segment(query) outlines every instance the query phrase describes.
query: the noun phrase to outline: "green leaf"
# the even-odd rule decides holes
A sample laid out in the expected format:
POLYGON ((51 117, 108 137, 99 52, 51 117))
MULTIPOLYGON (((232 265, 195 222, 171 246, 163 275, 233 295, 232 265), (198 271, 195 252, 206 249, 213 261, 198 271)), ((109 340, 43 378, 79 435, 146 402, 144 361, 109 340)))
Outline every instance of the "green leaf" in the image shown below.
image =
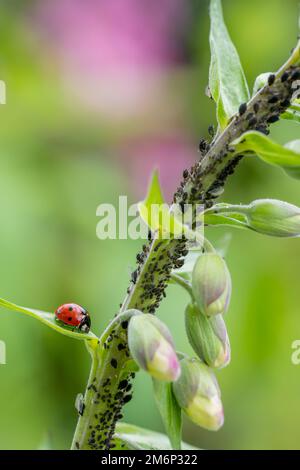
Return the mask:
POLYGON ((283 119, 290 120, 300 123, 300 100, 298 99, 297 99, 292 102, 291 106, 287 109, 285 113, 283 113, 280 117, 283 119))
POLYGON ((210 14, 211 22, 210 37, 211 61, 209 75, 209 87, 213 98, 217 105, 217 119, 222 130, 225 127, 232 116, 238 111, 240 104, 249 100, 249 91, 247 83, 237 51, 231 40, 224 22, 221 1, 219 0, 211 0, 210 5, 210 14))
POLYGON ((32 317, 40 321, 51 328, 58 332, 62 334, 76 339, 85 340, 92 341, 90 340, 98 341, 98 337, 91 332, 85 333, 77 331, 73 331, 57 323, 54 313, 50 313, 46 312, 25 307, 19 306, 4 299, 0 299, 0 306, 10 310, 20 312, 32 317))
POLYGON ((235 146, 236 153, 242 154, 240 153, 250 152, 255 154, 264 161, 269 164, 280 167, 291 176, 298 179, 300 178, 300 145, 299 147, 296 140, 283 146, 273 141, 266 136, 256 131, 248 131, 239 138, 232 142, 232 145, 235 146))
POLYGON ((288 108, 285 113, 284 112, 281 116, 280 115, 281 119, 290 120, 295 122, 300 123, 300 112, 295 111, 291 108, 288 108))
POLYGON ((153 173, 150 185, 149 186, 147 195, 145 201, 144 200, 146 207, 151 206, 151 204, 164 204, 164 199, 160 185, 159 179, 158 172, 156 169, 153 173))
POLYGON ((163 422, 165 427, 166 432, 170 440, 173 449, 180 450, 181 448, 182 422, 182 418, 181 409, 178 404, 174 396, 171 383, 164 382, 153 379, 153 383, 155 400, 163 422))
MULTIPOLYGON (((168 437, 166 435, 129 424, 123 422, 119 422, 116 426, 116 431, 115 435, 117 439, 121 439, 127 445, 129 449, 134 450, 172 450, 168 437)), ((182 442, 182 450, 201 450, 186 443, 182 442)))
POLYGON ((146 199, 138 204, 139 213, 141 218, 153 232, 158 232, 160 238, 169 238, 170 236, 179 237, 184 234, 188 237, 193 237, 194 234, 187 225, 184 225, 178 213, 178 209, 176 205, 170 206, 164 201, 158 177, 157 170, 153 174, 146 198, 146 199))

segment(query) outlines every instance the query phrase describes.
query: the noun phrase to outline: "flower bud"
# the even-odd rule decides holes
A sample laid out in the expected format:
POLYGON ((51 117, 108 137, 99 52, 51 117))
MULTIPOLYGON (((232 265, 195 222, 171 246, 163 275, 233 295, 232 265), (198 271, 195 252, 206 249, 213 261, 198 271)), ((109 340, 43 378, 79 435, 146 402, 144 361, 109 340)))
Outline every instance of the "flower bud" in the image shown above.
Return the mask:
POLYGON ((229 305, 231 293, 231 277, 225 262, 221 256, 216 253, 205 253, 198 258, 195 264, 192 277, 192 284, 194 297, 201 312, 207 316, 222 314, 226 312, 229 305))
POLYGON ((296 206, 282 201, 269 199, 260 199, 252 202, 249 206, 246 214, 248 221, 249 227, 258 232, 272 236, 283 237, 296 237, 300 236, 300 209, 296 206))
POLYGON ((154 316, 150 314, 143 314, 132 317, 129 323, 128 334, 128 343, 131 354, 133 358, 141 368, 145 370, 158 380, 171 381, 177 380, 180 374, 180 365, 174 347, 173 341, 170 333, 167 327, 159 320, 154 316))
POLYGON ((216 368, 222 368, 229 364, 230 360, 230 345, 225 324, 222 315, 216 315, 210 318, 203 315, 195 305, 190 304, 186 309, 185 316, 185 322, 187 334, 190 343, 198 357, 205 362, 208 366, 216 368))
POLYGON ((216 431, 222 426, 224 421, 223 408, 220 396, 220 391, 215 377, 211 370, 206 365, 195 359, 186 358, 181 361, 181 375, 179 379, 173 383, 173 388, 174 394, 179 405, 191 420, 196 424, 206 429, 216 431))

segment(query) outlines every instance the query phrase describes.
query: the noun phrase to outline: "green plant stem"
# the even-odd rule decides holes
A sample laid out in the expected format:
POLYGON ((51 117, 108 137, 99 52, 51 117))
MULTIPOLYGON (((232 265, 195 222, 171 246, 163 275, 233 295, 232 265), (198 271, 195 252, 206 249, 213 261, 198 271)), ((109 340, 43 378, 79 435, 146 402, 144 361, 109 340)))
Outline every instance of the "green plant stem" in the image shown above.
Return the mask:
POLYGON ((182 287, 189 293, 193 300, 194 297, 191 285, 188 281, 174 273, 171 274, 171 279, 176 282, 176 283, 182 287))
POLYGON ((83 402, 84 408, 78 421, 72 444, 72 450, 79 449, 85 450, 92 449, 109 449, 112 441, 115 423, 119 420, 122 407, 131 397, 130 389, 131 387, 130 380, 134 377, 134 373, 136 366, 130 357, 127 345, 127 328, 129 319, 137 312, 131 311, 118 315, 110 324, 101 337, 98 343, 91 346, 86 342, 87 346, 92 358, 92 365, 88 382, 83 402))
MULTIPOLYGON (((115 328, 114 320, 109 326, 93 354, 92 370, 84 398, 85 408, 83 415, 79 419, 73 441, 72 449, 107 449, 112 448, 116 422, 121 418, 121 410, 127 400, 125 391, 119 389, 121 381, 133 379, 132 365, 127 347, 126 331, 122 331, 121 323, 115 328), (125 348, 120 351, 118 347, 121 341, 125 348), (117 360, 117 367, 112 366, 112 360, 117 360), (112 339, 108 342, 110 335, 112 339)), ((281 75, 292 66, 299 65, 299 58, 300 42, 289 59, 277 73, 274 84, 263 88, 249 101, 247 113, 243 116, 235 115, 222 133, 215 138, 205 156, 195 164, 174 195, 174 202, 178 203, 203 204, 207 208, 214 204, 209 192, 210 188, 224 185, 228 175, 232 174, 241 157, 236 155, 230 147, 230 143, 248 130, 253 130, 259 125, 269 128, 268 120, 275 112, 284 113, 289 105, 270 105, 269 101, 275 92, 280 98, 280 103, 287 102, 292 98, 293 90, 290 82, 281 82, 281 75), (248 113, 255 113, 257 120, 255 127, 247 118, 248 113), (259 111, 255 112, 254 108, 257 103, 259 111)), ((183 255, 186 244, 185 240, 161 240, 154 236, 148 246, 144 246, 139 258, 137 270, 121 308, 120 313, 124 312, 128 309, 137 309, 147 313, 154 313, 165 295, 165 291, 173 269, 178 266, 178 261, 183 255)))

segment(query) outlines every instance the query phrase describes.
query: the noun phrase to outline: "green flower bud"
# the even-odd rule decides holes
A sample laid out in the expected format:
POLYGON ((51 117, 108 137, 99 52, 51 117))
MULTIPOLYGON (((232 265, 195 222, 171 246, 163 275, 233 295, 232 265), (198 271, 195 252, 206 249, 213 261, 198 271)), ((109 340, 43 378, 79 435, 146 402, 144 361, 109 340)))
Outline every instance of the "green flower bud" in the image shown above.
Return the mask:
POLYGON ((229 305, 231 293, 231 277, 225 262, 221 256, 216 253, 205 253, 198 258, 195 264, 192 277, 192 284, 194 297, 201 312, 207 316, 222 314, 226 312, 229 305))
POLYGON ((230 360, 230 345, 225 323, 221 314, 209 318, 203 315, 196 306, 191 304, 186 308, 185 317, 185 322, 187 334, 190 343, 198 357, 211 367, 216 368, 222 368, 229 364, 230 360))
POLYGON ((159 320, 154 316, 150 314, 141 314, 131 318, 128 329, 128 343, 131 354, 133 358, 141 368, 145 370, 158 380, 171 381, 177 380, 180 374, 180 365, 175 351, 172 337, 167 327, 159 320))
POLYGON ((173 383, 173 388, 174 394, 179 405, 191 420, 196 424, 206 429, 216 431, 222 426, 224 421, 223 408, 220 396, 220 391, 215 377, 211 370, 206 365, 195 359, 186 358, 181 361, 181 375, 179 379, 173 383))
POLYGON ((246 215, 248 220, 249 227, 258 232, 272 236, 283 237, 300 237, 300 209, 296 206, 282 201, 269 199, 260 199, 252 202, 248 207, 246 215))

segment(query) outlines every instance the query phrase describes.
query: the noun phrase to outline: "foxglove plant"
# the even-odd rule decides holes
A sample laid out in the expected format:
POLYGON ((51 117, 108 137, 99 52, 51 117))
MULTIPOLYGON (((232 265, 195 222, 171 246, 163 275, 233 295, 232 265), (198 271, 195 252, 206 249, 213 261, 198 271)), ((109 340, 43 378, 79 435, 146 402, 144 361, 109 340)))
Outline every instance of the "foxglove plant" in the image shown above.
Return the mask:
POLYGON ((224 318, 229 306, 231 291, 231 278, 225 262, 208 240, 199 236, 192 248, 188 238, 191 228, 196 233, 203 226, 228 226, 252 230, 269 236, 300 237, 300 209, 292 204, 271 199, 258 200, 246 205, 234 205, 227 203, 216 203, 228 177, 244 157, 256 155, 266 163, 281 167, 289 176, 300 178, 300 139, 282 146, 268 137, 270 125, 280 119, 285 119, 300 122, 300 41, 287 61, 276 73, 261 74, 257 79, 251 97, 238 54, 230 38, 223 20, 221 0, 210 0, 211 29, 210 34, 211 58, 208 94, 216 103, 217 131, 211 142, 200 141, 200 159, 191 169, 183 171, 183 179, 172 200, 184 213, 186 204, 203 207, 203 211, 192 210, 192 227, 183 226, 175 210, 166 209, 156 172, 154 173, 147 197, 139 204, 140 216, 149 226, 149 241, 137 256, 137 266, 120 309, 100 337, 90 331, 71 328, 56 320, 55 314, 18 306, 1 298, 0 306, 32 316, 62 334, 84 341, 92 359, 91 371, 84 396, 78 395, 76 402, 79 417, 71 449, 95 450, 112 449, 172 449, 188 448, 181 441, 181 423, 183 412, 196 424, 210 430, 217 430, 223 425, 223 408, 220 391, 213 371, 226 366, 230 361, 230 345, 224 318), (132 382, 140 367, 152 376, 154 393, 169 441, 162 435, 120 422, 123 408, 132 398, 132 382), (186 334, 195 353, 194 359, 177 351, 169 329, 155 315, 170 283, 186 289, 191 297, 185 312, 186 334), (155 217, 149 218, 149 210, 154 205, 162 207, 155 217), (171 237, 166 237, 166 220, 171 228, 171 237), (183 228, 184 237, 177 236, 183 228))

